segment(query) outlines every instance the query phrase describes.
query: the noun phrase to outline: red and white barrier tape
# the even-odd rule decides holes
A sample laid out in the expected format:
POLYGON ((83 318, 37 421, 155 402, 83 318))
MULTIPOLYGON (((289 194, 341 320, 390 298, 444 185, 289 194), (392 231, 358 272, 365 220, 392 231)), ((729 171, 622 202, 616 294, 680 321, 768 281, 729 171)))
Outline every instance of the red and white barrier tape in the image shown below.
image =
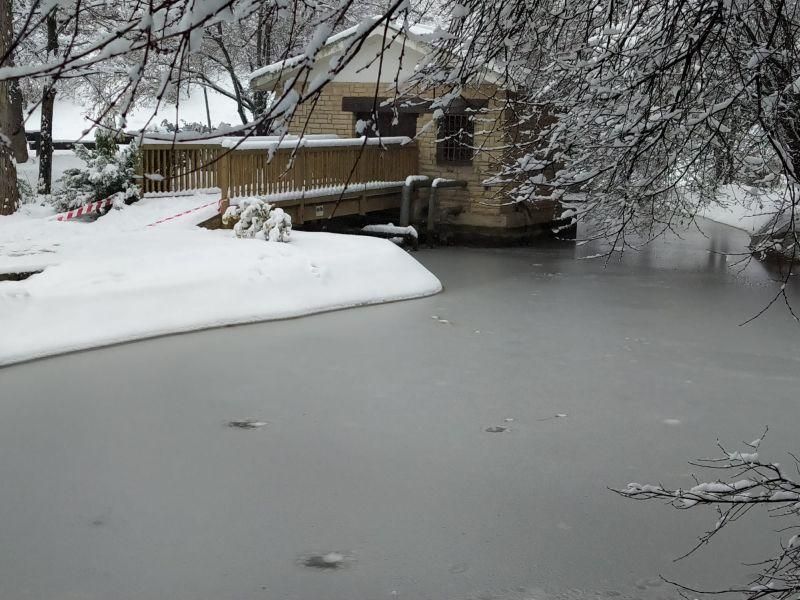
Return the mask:
POLYGON ((95 212, 96 211, 104 208, 109 207, 113 204, 114 200, 113 198, 107 198, 102 200, 97 201, 86 204, 78 208, 56 215, 55 219, 59 221, 65 221, 95 212))
POLYGON ((191 213, 215 204, 216 204, 219 210, 221 200, 216 200, 202 205, 182 212, 159 220, 149 224, 146 226, 150 227, 166 222, 191 213))

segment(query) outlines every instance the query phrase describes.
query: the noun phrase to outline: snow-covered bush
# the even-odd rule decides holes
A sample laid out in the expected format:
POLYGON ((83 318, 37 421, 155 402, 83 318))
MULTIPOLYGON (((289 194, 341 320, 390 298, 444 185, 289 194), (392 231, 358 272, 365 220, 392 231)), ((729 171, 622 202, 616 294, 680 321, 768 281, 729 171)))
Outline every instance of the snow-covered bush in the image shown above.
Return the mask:
POLYGON ((113 197, 117 200, 126 202, 139 197, 139 189, 135 182, 138 159, 138 148, 135 142, 120 148, 113 132, 109 132, 101 128, 96 132, 96 147, 91 150, 82 145, 76 145, 74 151, 76 156, 86 163, 86 167, 67 169, 61 179, 62 189, 53 196, 53 202, 57 210, 67 210, 92 201, 113 197))
POLYGON ((255 238, 263 234, 263 238, 269 241, 282 242, 288 242, 291 234, 292 225, 291 218, 282 208, 276 207, 262 199, 254 198, 242 198, 237 206, 231 206, 227 209, 222 218, 223 222, 226 226, 233 223, 233 230, 237 237, 244 238, 255 238))
POLYGON ((291 218, 282 208, 276 207, 273 208, 265 225, 267 238, 269 241, 288 242, 291 232, 292 225, 291 218))

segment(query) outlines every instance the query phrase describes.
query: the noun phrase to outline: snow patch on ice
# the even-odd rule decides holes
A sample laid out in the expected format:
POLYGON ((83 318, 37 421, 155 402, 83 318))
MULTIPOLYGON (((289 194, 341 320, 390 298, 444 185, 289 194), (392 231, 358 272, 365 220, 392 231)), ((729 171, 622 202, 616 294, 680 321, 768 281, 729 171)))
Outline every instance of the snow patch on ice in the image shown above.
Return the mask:
POLYGON ((22 281, 0 281, 0 365, 49 355, 167 334, 225 325, 287 318, 336 309, 432 295, 442 290, 439 280, 406 252, 386 240, 372 237, 303 232, 294 232, 290 243, 280 244, 250 239, 237 239, 231 230, 206 230, 195 226, 207 216, 199 210, 152 227, 146 225, 218 199, 203 195, 166 198, 146 198, 122 210, 115 210, 93 222, 62 222, 48 219, 49 213, 25 210, 0 219, 0 272, 45 271, 22 281))
POLYGON ((401 236, 407 235, 417 239, 418 235, 416 229, 412 226, 403 227, 394 225, 392 222, 388 224, 375 224, 364 226, 361 231, 398 235, 401 236))

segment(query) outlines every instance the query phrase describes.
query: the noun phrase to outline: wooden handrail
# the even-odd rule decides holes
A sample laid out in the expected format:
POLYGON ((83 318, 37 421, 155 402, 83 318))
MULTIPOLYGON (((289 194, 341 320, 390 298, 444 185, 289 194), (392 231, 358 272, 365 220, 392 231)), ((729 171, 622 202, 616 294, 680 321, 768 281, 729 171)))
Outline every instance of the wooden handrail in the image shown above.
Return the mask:
POLYGON ((382 147, 378 145, 335 145, 277 149, 271 156, 266 149, 226 149, 217 144, 185 144, 151 143, 141 146, 140 174, 144 193, 163 193, 215 188, 220 188, 223 199, 236 197, 263 195, 285 192, 317 189, 349 183, 366 183, 382 181, 399 181, 418 173, 418 149, 415 143, 382 147))

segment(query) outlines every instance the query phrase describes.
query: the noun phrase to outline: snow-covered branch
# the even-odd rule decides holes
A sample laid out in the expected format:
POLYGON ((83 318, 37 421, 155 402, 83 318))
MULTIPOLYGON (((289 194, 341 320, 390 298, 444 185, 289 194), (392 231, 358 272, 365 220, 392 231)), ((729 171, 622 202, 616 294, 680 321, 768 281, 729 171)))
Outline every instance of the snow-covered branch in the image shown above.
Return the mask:
MULTIPOLYGON (((787 524, 779 530, 781 536, 778 551, 774 557, 759 563, 760 570, 749 586, 732 588, 728 591, 741 593, 751 600, 766 597, 781 599, 795 598, 800 589, 800 462, 793 454, 791 466, 786 467, 779 463, 765 460, 759 451, 764 435, 734 451, 718 443, 721 453, 720 457, 696 461, 692 464, 715 474, 713 479, 705 480, 695 477, 695 485, 687 489, 666 487, 660 484, 631 483, 617 492, 625 497, 637 500, 664 500, 675 508, 683 510, 704 506, 714 507, 717 515, 714 525, 701 535, 697 543, 684 557, 689 555, 710 542, 719 531, 743 517, 753 508, 763 506, 774 518, 786 520, 787 524)), ((690 588, 683 588, 695 592, 690 588)))

